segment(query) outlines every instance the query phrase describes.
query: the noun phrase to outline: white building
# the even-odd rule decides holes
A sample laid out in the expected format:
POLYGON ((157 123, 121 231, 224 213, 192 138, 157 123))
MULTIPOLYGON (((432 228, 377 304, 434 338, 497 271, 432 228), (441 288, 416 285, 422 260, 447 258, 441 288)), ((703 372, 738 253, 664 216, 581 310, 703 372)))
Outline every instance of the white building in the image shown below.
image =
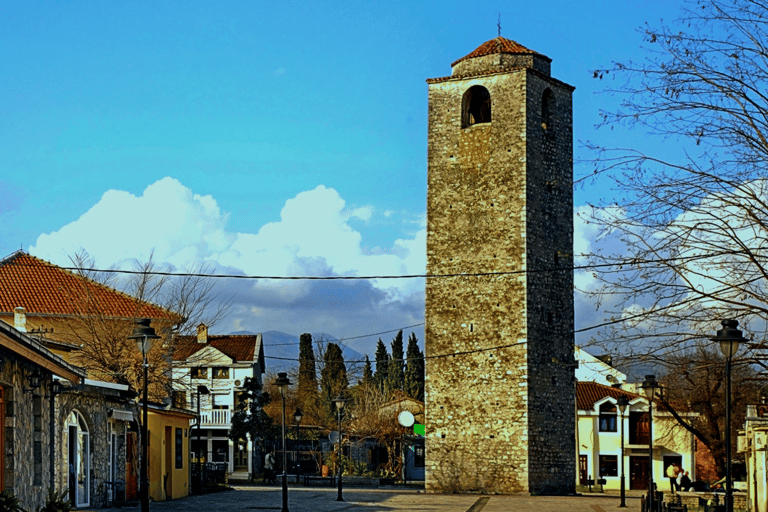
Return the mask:
MULTIPOLYGON (((636 393, 638 386, 634 383, 627 383, 627 375, 610 366, 610 359, 595 357, 576 346, 575 355, 578 365, 575 374, 577 381, 577 407, 578 427, 577 431, 578 483, 585 486, 589 480, 605 480, 604 489, 619 490, 622 471, 622 424, 624 431, 624 454, 623 458, 626 489, 644 490, 648 488, 649 468, 649 431, 648 402, 644 395, 636 393), (627 397, 629 404, 622 416, 616 401, 622 395, 627 397)), ((691 480, 695 480, 695 438, 666 411, 655 403, 653 410, 653 477, 660 491, 669 492, 669 484, 664 471, 672 462, 676 462, 689 472, 691 480)))
POLYGON ((179 336, 174 353, 174 386, 177 392, 186 393, 188 407, 195 411, 200 410, 201 421, 199 433, 196 422, 192 422, 190 431, 192 451, 196 456, 199 448, 204 462, 226 462, 229 474, 239 478, 250 478, 254 464, 252 459, 253 449, 251 442, 235 443, 227 438, 231 423, 231 417, 246 377, 256 379, 260 386, 265 370, 262 335, 221 335, 209 336, 207 326, 200 324, 197 336, 179 336))

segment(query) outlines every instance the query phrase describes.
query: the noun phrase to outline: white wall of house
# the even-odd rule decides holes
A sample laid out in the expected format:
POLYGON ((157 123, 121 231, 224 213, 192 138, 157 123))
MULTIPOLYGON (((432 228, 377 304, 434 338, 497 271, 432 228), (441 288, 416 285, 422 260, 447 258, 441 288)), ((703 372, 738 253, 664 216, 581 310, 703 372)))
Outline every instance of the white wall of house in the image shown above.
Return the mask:
MULTIPOLYGON (((256 378, 253 364, 246 363, 235 363, 227 356, 210 346, 197 353, 184 364, 178 365, 173 369, 175 388, 186 391, 190 409, 197 411, 197 386, 204 385, 209 391, 209 395, 200 394, 201 437, 204 448, 204 457, 206 461, 220 462, 224 458, 228 463, 228 472, 232 473, 243 469, 249 479, 253 466, 252 454, 253 449, 250 439, 239 451, 234 442, 225 437, 231 426, 231 417, 236 405, 236 400, 246 377, 256 378), (241 458, 237 452, 245 452, 241 458)), ((191 422, 193 443, 197 444, 198 434, 195 421, 191 422)))
MULTIPOLYGON (((578 428, 579 456, 587 456, 587 465, 588 477, 595 480, 602 478, 607 481, 603 489, 619 491, 622 471, 622 416, 616 407, 614 431, 609 418, 605 418, 606 422, 601 422, 600 409, 601 405, 616 405, 616 400, 610 396, 596 402, 592 410, 578 410, 578 428), (603 461, 603 468, 608 474, 601 474, 601 456, 603 461)), ((695 481, 695 447, 694 436, 678 424, 671 414, 653 409, 653 453, 652 476, 660 491, 669 492, 668 480, 665 475, 666 463, 670 457, 680 457, 684 469, 690 472, 691 479, 695 481)), ((624 472, 627 490, 631 488, 631 459, 643 457, 647 460, 649 447, 646 440, 643 444, 632 443, 630 412, 647 412, 647 401, 641 398, 632 399, 623 417, 624 435, 624 472)))

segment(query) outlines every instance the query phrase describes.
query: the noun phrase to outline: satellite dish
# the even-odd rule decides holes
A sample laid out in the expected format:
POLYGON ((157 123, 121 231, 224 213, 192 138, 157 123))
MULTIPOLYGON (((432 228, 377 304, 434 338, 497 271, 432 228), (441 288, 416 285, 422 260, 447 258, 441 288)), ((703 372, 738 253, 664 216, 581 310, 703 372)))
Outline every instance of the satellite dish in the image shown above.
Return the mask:
POLYGON ((234 383, 235 386, 237 387, 241 386, 241 381, 239 380, 235 380, 234 383))
POLYGON ((330 431, 329 438, 330 442, 334 444, 338 442, 339 434, 339 432, 337 431, 332 431, 331 433, 330 431))
POLYGON ((415 419, 412 413, 408 411, 402 411, 398 416, 398 420, 401 425, 407 428, 413 426, 415 419))

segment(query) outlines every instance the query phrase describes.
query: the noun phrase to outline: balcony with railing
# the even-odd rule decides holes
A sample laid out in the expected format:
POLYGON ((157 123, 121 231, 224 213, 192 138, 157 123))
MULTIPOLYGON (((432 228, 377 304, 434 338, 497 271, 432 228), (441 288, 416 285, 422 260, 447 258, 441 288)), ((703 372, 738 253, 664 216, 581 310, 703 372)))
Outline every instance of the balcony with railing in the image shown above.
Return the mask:
MULTIPOLYGON (((217 409, 213 410, 203 410, 200 412, 201 420, 201 427, 205 428, 208 427, 224 427, 228 428, 231 424, 231 411, 227 409, 217 409)), ((196 420, 191 420, 191 424, 196 424, 196 420)))

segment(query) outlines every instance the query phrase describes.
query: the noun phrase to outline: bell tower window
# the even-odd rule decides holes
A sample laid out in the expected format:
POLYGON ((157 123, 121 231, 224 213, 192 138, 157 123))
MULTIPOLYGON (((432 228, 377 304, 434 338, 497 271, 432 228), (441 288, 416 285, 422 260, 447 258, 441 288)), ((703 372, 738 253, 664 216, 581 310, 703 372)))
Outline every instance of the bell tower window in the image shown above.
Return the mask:
POLYGON ((489 91, 484 87, 477 85, 471 87, 464 93, 462 101, 462 128, 482 123, 487 123, 491 122, 491 100, 489 91))

